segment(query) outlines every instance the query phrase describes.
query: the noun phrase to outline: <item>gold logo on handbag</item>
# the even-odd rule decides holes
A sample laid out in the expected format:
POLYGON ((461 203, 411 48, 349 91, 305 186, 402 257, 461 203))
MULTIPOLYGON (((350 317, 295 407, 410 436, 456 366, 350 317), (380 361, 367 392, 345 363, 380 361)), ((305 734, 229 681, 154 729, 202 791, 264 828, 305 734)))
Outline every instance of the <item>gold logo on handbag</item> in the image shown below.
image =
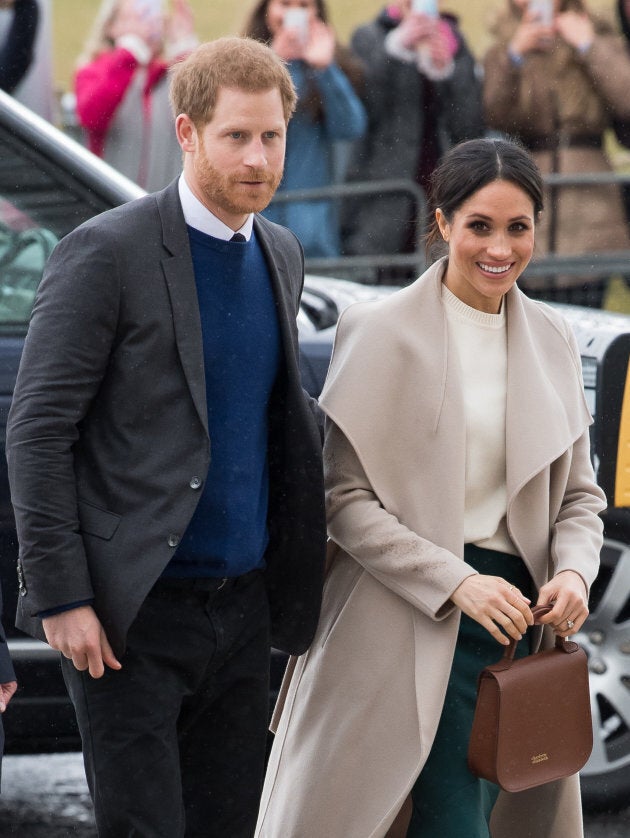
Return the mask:
MULTIPOLYGON (((593 744, 587 659, 584 650, 577 644, 557 636, 553 648, 515 660, 516 641, 512 640, 500 661, 484 669, 479 678, 476 706, 468 752, 468 764, 472 773, 497 784, 506 791, 516 792, 577 773, 589 758, 593 744)), ((535 620, 552 609, 550 605, 532 609, 535 620)))

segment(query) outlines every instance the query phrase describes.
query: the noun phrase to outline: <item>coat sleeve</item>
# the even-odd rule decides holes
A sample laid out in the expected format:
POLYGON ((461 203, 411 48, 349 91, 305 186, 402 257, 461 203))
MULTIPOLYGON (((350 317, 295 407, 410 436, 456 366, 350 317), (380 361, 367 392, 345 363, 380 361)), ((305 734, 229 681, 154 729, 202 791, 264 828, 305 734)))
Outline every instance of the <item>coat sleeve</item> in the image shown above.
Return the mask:
POLYGON ((630 97, 627 92, 630 88, 630 56, 622 38, 610 35, 596 35, 591 47, 582 58, 594 85, 606 104, 609 111, 619 118, 630 118, 630 97))
POLYGON ((0 50, 0 89, 12 93, 28 70, 33 57, 33 49, 38 27, 39 11, 37 0, 18 0, 13 9, 13 19, 6 36, 5 42, 0 50))
MULTIPOLYGON (((604 524, 599 516, 606 508, 606 498, 604 492, 596 483, 590 456, 590 438, 588 428, 572 446, 570 462, 563 499, 552 529, 551 546, 551 555, 556 574, 565 570, 573 570, 581 575, 588 590, 597 576, 604 524)), ((570 327, 566 325, 568 341, 578 369, 580 364, 580 356, 576 340, 570 327)))
POLYGON ((482 85, 477 69, 475 59, 465 43, 457 33, 460 43, 459 48, 455 56, 453 74, 446 80, 435 83, 443 123, 450 143, 455 144, 470 139, 481 137, 484 131, 484 125, 482 101, 482 85))
POLYGON ((521 75, 521 69, 510 60, 505 44, 495 44, 487 53, 484 59, 483 105, 486 124, 490 128, 508 133, 512 132, 521 133, 529 127, 528 114, 522 114, 519 108, 521 75))
POLYGON ((323 70, 313 74, 323 100, 324 120, 327 135, 330 140, 347 140, 356 139, 364 133, 367 123, 367 119, 364 107, 345 74, 338 65, 333 64, 323 70))
POLYGON ((327 418, 324 451, 324 465, 328 529, 330 538, 384 585, 433 619, 438 620, 448 616, 455 607, 449 598, 465 578, 475 575, 476 571, 452 553, 423 538, 405 526, 381 505, 351 444, 334 422, 327 418))
POLYGON ((91 224, 74 232, 63 239, 52 254, 38 292, 19 370, 7 426, 7 455, 9 479, 20 548, 20 563, 27 595, 23 600, 31 615, 69 603, 92 599, 94 594, 79 526, 76 481, 73 450, 79 438, 80 424, 85 417, 105 375, 116 334, 119 299, 116 242, 109 242, 101 227, 91 224))
POLYGON ((138 60, 125 48, 116 48, 99 56, 93 61, 79 68, 75 78, 76 107, 78 120, 87 133, 90 143, 90 150, 102 157, 106 133, 138 67, 138 60))

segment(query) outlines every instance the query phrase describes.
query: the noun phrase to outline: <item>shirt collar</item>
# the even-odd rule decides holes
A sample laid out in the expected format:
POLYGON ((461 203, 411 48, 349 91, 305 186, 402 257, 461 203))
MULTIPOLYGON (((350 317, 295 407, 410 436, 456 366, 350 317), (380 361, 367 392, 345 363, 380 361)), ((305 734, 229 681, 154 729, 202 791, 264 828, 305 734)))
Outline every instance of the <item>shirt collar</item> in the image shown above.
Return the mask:
POLYGON ((235 232, 239 232, 249 241, 252 235, 253 223, 253 213, 250 213, 245 222, 239 230, 235 231, 230 228, 202 204, 192 191, 186 181, 183 172, 178 182, 179 195, 186 224, 210 236, 226 241, 230 240, 235 232))

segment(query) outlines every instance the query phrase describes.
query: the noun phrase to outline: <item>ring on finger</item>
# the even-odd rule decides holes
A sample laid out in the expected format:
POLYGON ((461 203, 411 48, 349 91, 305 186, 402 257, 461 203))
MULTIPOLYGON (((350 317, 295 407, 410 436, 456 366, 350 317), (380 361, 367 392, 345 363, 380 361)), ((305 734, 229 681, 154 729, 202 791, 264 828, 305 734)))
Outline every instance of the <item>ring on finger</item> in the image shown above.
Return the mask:
POLYGON ((567 618, 566 621, 567 626, 569 630, 574 628, 575 622, 572 620, 567 618))

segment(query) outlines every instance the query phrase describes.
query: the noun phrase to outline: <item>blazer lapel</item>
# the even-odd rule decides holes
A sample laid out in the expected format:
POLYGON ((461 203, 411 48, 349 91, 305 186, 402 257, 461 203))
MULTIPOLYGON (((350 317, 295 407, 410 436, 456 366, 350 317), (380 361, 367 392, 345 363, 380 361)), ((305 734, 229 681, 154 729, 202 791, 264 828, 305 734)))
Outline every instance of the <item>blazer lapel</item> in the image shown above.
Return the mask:
POLYGON ((299 379, 299 370, 297 362, 298 354, 296 323, 297 312, 299 303, 292 295, 295 280, 291 280, 283 249, 275 247, 275 241, 264 218, 255 215, 254 220, 255 231, 268 264, 272 288, 275 300, 286 367, 290 378, 294 381, 299 379))
POLYGON ((202 335, 198 299, 186 226, 179 199, 177 180, 156 196, 163 229, 163 243, 170 255, 165 256, 161 262, 170 297, 176 341, 184 373, 195 406, 204 429, 208 434, 208 425, 202 335))

